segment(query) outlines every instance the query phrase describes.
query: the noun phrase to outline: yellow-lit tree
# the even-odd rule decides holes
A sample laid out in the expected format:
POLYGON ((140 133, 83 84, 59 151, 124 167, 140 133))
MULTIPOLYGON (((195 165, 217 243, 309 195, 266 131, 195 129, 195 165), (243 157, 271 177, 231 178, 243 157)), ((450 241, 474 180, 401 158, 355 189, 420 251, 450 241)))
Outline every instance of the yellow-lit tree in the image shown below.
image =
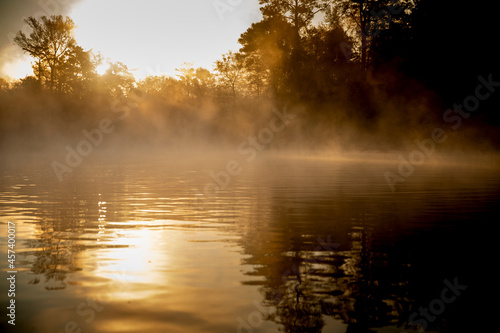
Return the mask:
POLYGON ((222 86, 229 87, 233 96, 236 96, 236 86, 239 79, 241 78, 243 66, 241 54, 230 51, 227 53, 222 55, 222 59, 215 61, 215 71, 217 72, 219 81, 222 86))
POLYGON ((87 78, 95 73, 95 64, 92 60, 91 55, 89 51, 84 51, 77 43, 74 36, 75 23, 68 17, 64 17, 60 15, 54 16, 43 16, 39 19, 32 17, 24 20, 33 31, 28 35, 21 31, 17 32, 14 42, 19 46, 35 60, 32 64, 35 77, 41 87, 64 92, 68 92, 76 89, 75 80, 87 78))

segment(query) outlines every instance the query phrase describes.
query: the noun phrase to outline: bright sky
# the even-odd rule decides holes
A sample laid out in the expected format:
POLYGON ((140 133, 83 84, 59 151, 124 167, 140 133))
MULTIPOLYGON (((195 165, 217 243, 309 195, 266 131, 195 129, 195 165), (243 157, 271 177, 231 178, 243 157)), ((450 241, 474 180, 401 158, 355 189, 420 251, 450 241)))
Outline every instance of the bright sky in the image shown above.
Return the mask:
MULTIPOLYGON (((258 0, 88 0, 82 0, 73 6, 69 14, 78 27, 76 31, 76 40, 85 49, 90 49, 101 54, 112 61, 121 61, 132 69, 137 69, 134 73, 139 77, 162 74, 175 75, 175 70, 185 62, 193 63, 195 67, 204 67, 212 71, 214 61, 220 58, 222 54, 230 50, 237 50, 240 46, 237 42, 238 38, 251 24, 261 19, 258 0)), ((10 76, 23 77, 31 72, 30 67, 25 58, 9 64, 10 76)))

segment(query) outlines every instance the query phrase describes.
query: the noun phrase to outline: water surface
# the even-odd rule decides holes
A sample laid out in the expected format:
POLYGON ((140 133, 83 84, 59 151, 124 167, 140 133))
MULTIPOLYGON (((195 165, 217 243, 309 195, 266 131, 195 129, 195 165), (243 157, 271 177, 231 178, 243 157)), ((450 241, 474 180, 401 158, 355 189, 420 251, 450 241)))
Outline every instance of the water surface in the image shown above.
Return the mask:
MULTIPOLYGON (((469 163, 424 164, 392 193, 386 182, 384 172, 397 170, 397 159, 275 157, 264 154, 250 163, 240 159, 241 173, 230 177, 227 186, 215 193, 204 191, 216 182, 210 175, 225 169, 228 161, 239 156, 193 157, 188 155, 120 158, 105 154, 84 163, 62 182, 57 180, 46 157, 34 156, 2 164, 0 210, 3 236, 8 221, 16 222, 16 332, 110 332, 392 332, 413 331, 416 327, 408 326, 412 314, 441 296, 445 281, 457 280, 468 288, 429 322, 428 331, 457 332, 467 324, 480 325, 483 319, 475 312, 485 304, 481 303, 494 249, 491 236, 498 219, 496 207, 500 192, 500 175, 492 163, 473 165, 469 163)), ((0 247, 2 258, 6 258, 7 238, 2 236, 0 247)), ((13 331, 3 315, 1 325, 13 331)), ((8 290, 7 281, 2 278, 1 289, 8 290)))

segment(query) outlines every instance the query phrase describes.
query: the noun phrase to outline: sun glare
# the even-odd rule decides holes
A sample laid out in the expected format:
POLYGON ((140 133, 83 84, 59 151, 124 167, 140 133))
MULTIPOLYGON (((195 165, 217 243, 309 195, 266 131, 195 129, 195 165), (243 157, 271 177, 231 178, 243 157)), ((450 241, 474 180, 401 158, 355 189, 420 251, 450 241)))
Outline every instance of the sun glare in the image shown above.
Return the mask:
POLYGON ((253 21, 242 14, 250 7, 252 13, 259 12, 257 5, 243 4, 234 8, 223 20, 220 19, 211 1, 168 1, 153 0, 139 3, 131 0, 111 0, 107 1, 93 0, 85 0, 75 6, 69 15, 78 27, 75 31, 77 41, 86 49, 91 49, 114 62, 120 61, 133 70, 136 77, 165 74, 176 75, 175 69, 185 62, 193 63, 197 67, 204 67, 211 70, 215 61, 226 51, 239 48, 237 41, 240 34, 244 32, 253 21))
MULTIPOLYGON (((4 49, 7 52, 12 52, 15 56, 11 57, 10 59, 6 59, 4 63, 0 63, 0 78, 2 75, 8 78, 12 79, 23 78, 33 74, 30 58, 26 55, 20 52, 15 45, 11 45, 4 49)), ((0 53, 0 59, 2 58, 0 53)))
MULTIPOLYGON (((66 15, 76 23, 75 37, 79 45, 114 62, 122 62, 139 78, 151 75, 177 75, 176 69, 186 62, 192 63, 196 67, 203 67, 212 71, 214 62, 226 51, 239 49, 238 38, 252 23, 260 20, 260 12, 258 2, 234 2, 222 15, 212 1, 199 0, 187 1, 174 1, 152 0, 141 2, 133 0, 83 0, 76 3, 66 15)), ((13 45, 0 51, 0 59, 4 62, 0 66, 0 75, 15 78, 21 78, 32 74, 30 59, 27 55, 20 56, 21 52, 17 45, 13 45)), ((99 66, 98 72, 101 76, 108 67, 99 66)))
POLYGON ((110 65, 109 63, 105 63, 103 64, 102 64, 98 66, 97 66, 96 70, 99 75, 104 75, 108 69, 109 69, 110 65))

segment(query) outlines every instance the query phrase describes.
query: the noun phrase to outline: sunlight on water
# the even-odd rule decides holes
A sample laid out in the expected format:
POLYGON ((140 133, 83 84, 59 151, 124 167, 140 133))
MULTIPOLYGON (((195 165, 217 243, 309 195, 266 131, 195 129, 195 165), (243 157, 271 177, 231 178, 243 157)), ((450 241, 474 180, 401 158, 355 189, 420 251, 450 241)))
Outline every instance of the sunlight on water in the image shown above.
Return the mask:
MULTIPOLYGON (((216 195, 203 194, 203 186, 214 181, 208 173, 226 162, 216 160, 209 164, 163 161, 123 165, 107 164, 104 172, 99 173, 90 164, 61 185, 31 174, 22 179, 15 170, 4 169, 0 195, 1 222, 13 221, 17 224, 18 306, 25 323, 35 322, 41 332, 63 332, 66 326, 88 332, 187 332, 275 332, 280 328, 302 327, 312 332, 344 332, 361 321, 374 328, 385 328, 385 332, 411 331, 407 321, 414 307, 428 303, 432 296, 426 285, 459 276, 461 280, 471 283, 468 266, 460 261, 464 256, 472 260, 484 249, 463 247, 481 232, 481 226, 466 226, 491 214, 498 199, 500 178, 496 170, 430 166, 423 168, 392 194, 382 174, 392 163, 369 163, 358 160, 336 160, 265 158, 250 167, 216 195)), ((6 239, 2 238, 1 249, 5 253, 6 239)))

